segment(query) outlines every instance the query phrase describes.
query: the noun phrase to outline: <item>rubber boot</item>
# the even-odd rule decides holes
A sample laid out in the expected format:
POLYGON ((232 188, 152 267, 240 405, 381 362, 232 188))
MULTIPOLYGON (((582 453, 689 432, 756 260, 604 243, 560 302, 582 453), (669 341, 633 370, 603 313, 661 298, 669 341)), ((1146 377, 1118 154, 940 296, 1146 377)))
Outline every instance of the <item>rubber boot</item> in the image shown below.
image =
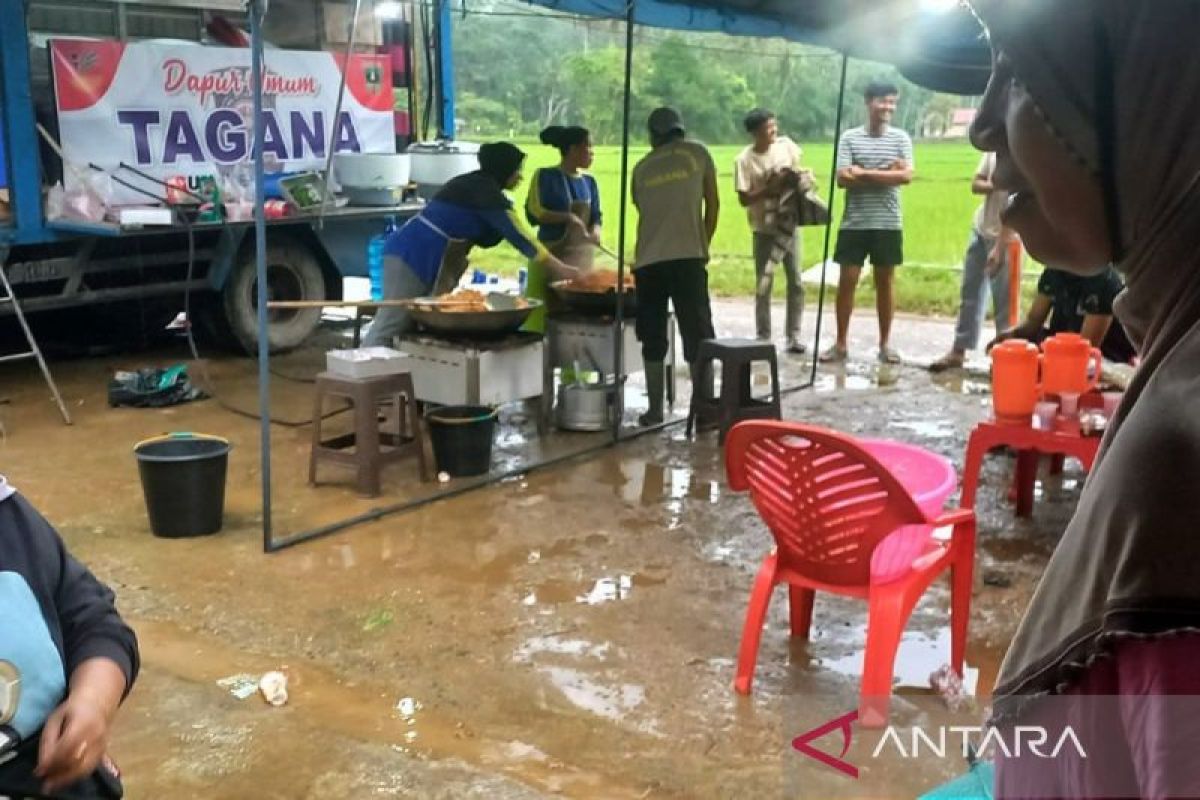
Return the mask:
POLYGON ((665 375, 665 366, 663 361, 645 362, 645 372, 649 406, 647 411, 639 417, 639 424, 643 426, 649 426, 658 424, 664 421, 663 410, 665 375))

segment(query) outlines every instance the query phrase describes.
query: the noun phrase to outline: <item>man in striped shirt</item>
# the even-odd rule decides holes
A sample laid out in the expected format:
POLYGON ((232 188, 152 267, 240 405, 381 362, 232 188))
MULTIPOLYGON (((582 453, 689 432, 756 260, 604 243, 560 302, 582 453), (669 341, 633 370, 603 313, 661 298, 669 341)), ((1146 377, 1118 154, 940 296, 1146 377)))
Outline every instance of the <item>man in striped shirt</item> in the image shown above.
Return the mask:
POLYGON ((847 340, 855 293, 863 266, 869 258, 874 273, 879 329, 879 360, 885 363, 898 363, 901 357, 889 344, 894 307, 893 271, 903 260, 902 220, 899 187, 912 181, 914 164, 911 139, 905 132, 890 126, 898 98, 898 89, 890 83, 871 82, 864 92, 869 124, 843 132, 839 143, 837 166, 837 184, 846 190, 845 210, 839 232, 834 259, 840 266, 836 311, 837 321, 837 342, 820 356, 823 362, 843 362, 848 356, 847 340))

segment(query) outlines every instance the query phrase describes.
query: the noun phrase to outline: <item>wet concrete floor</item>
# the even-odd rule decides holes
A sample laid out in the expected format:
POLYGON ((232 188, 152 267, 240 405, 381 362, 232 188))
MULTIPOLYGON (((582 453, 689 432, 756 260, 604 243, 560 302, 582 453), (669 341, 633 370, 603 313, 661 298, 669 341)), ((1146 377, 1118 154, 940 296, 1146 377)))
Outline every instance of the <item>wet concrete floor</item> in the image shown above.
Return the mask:
MULTIPOLYGON (((186 350, 174 344, 156 351, 55 363, 53 368, 77 421, 63 427, 36 372, 19 365, 3 368, 1 469, 62 532, 74 552, 116 589, 121 609, 140 635, 145 670, 118 723, 112 748, 133 798, 542 797, 868 797, 822 765, 804 767, 799 795, 792 785, 799 756, 788 746, 794 736, 855 705, 866 619, 863 604, 820 595, 810 643, 788 642, 786 604, 777 592, 764 634, 753 696, 741 698, 730 687, 750 583, 772 541, 745 497, 729 493, 714 433, 688 442, 680 425, 544 470, 519 473, 530 454, 553 457, 600 442, 598 435, 556 434, 539 441, 528 409, 506 408, 496 467, 519 471, 498 484, 355 527, 272 555, 261 553, 257 423, 211 400, 162 410, 108 409, 103 391, 113 369, 185 360, 186 350), (131 448, 139 439, 174 429, 217 433, 232 440, 225 530, 215 537, 170 541, 151 537, 131 448), (290 677, 291 702, 273 709, 254 697, 238 700, 217 680, 283 668, 290 677)), ((939 355, 953 333, 947 321, 898 319, 896 343, 915 363, 887 368, 873 362, 871 317, 856 318, 855 361, 819 374, 816 388, 786 395, 784 417, 923 445, 961 464, 967 435, 990 403, 986 378, 973 372, 933 378, 916 363, 939 355)), ((986 461, 979 497, 979 541, 968 659, 984 696, 1042 568, 1073 507, 1083 478, 1077 464, 1039 485, 1034 518, 1016 521, 1005 498, 1013 462, 998 454, 986 461)), ((389 467, 383 498, 361 500, 345 484, 306 487, 309 427, 273 426, 275 529, 282 536, 449 487, 417 482, 415 465, 389 467)), ((928 675, 949 659, 948 589, 943 580, 930 589, 913 616, 896 662, 896 717, 911 720, 929 694, 928 675)), ((273 416, 298 423, 311 411, 311 386, 299 381, 319 369, 322 353, 316 348, 273 360, 273 416)), ((964 769, 959 760, 879 767, 885 797, 911 797, 964 769)), ((226 406, 255 409, 254 365, 246 360, 220 358, 207 362, 213 385, 226 406)), ((746 335, 750 304, 726 301, 715 305, 721 334, 746 335)), ((810 361, 781 355, 785 386, 806 380, 810 361)))

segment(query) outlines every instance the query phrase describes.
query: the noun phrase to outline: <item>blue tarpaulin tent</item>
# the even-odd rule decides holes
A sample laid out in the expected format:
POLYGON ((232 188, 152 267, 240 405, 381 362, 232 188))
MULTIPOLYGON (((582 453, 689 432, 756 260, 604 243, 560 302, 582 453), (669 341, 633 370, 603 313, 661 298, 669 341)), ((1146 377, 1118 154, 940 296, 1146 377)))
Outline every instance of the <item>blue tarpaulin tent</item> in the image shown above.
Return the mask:
POLYGON ((990 52, 979 23, 968 9, 953 2, 921 0, 634 0, 526 0, 533 4, 572 14, 625 20, 632 10, 632 23, 654 27, 755 37, 775 37, 827 47, 851 56, 892 63, 912 82, 939 91, 961 94, 981 94, 990 73, 990 52))

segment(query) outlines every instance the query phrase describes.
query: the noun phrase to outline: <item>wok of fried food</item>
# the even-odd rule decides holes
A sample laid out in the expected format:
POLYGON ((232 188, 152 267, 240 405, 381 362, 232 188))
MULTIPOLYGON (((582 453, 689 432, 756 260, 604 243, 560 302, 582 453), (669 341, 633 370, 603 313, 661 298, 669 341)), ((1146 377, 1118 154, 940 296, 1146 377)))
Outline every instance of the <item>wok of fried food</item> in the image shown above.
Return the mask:
MULTIPOLYGON (((451 293, 441 296, 426 304, 422 304, 424 308, 446 312, 459 313, 480 313, 495 310, 488 305, 487 296, 483 293, 477 290, 466 288, 460 288, 451 293)), ((525 298, 513 298, 515 308, 527 308, 529 305, 525 298)))
MULTIPOLYGON (((593 270, 583 273, 571 280, 561 284, 562 288, 572 291, 601 293, 616 290, 617 282, 617 273, 613 270, 593 270)), ((624 276, 624 285, 626 290, 633 290, 635 285, 634 279, 631 273, 626 272, 624 276)))

